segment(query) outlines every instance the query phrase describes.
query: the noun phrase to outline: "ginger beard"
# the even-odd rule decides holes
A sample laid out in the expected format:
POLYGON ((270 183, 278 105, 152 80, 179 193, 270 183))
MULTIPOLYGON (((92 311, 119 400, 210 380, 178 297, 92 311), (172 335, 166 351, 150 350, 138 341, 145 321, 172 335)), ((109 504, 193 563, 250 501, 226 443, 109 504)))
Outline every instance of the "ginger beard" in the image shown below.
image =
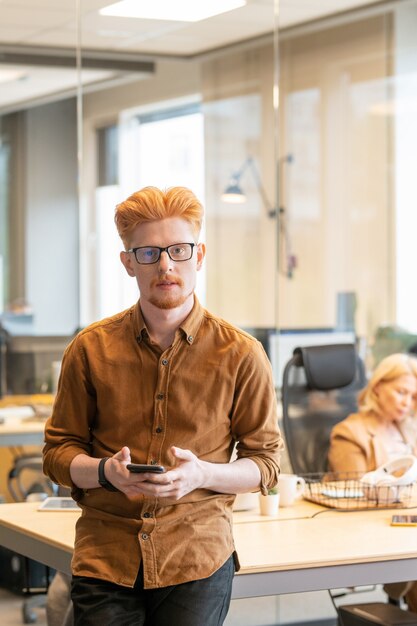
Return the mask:
POLYGON ((158 285, 164 282, 177 285, 180 291, 180 294, 164 293, 161 289, 158 294, 152 294, 149 299, 149 302, 156 307, 164 310, 173 309, 181 306, 193 292, 193 289, 188 293, 181 292, 184 287, 184 281, 179 277, 170 277, 166 275, 162 275, 152 281, 151 286, 152 290, 158 290, 158 285))

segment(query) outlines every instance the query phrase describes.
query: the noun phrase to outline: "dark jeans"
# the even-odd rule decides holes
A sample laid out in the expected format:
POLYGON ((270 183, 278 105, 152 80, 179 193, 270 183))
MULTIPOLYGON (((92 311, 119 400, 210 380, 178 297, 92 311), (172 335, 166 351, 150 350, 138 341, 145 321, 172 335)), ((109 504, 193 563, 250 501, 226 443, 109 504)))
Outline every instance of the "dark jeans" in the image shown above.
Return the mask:
POLYGON ((109 582, 94 578, 73 576, 71 594, 74 607, 74 626, 221 626, 226 618, 230 603, 232 582, 235 569, 232 555, 220 569, 208 578, 163 588, 144 590, 142 570, 140 571, 134 588, 123 587, 109 582))

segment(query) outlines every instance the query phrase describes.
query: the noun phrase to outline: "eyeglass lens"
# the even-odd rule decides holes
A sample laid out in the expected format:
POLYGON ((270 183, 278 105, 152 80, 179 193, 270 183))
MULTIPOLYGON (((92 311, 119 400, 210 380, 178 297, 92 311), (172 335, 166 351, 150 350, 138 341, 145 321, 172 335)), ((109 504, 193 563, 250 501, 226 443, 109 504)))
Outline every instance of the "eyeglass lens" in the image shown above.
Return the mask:
POLYGON ((145 264, 149 264, 156 263, 159 259, 162 252, 165 250, 173 261, 185 261, 190 259, 193 253, 194 244, 184 243, 180 244, 174 244, 166 248, 152 247, 141 247, 136 249, 135 253, 138 263, 145 264))

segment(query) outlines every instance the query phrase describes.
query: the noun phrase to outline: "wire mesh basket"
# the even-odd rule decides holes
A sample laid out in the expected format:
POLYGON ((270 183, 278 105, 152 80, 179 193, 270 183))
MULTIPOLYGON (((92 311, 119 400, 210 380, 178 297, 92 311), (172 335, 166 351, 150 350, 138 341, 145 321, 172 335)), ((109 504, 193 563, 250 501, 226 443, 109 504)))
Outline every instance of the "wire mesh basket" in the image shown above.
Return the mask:
POLYGON ((413 492, 413 483, 405 485, 372 485, 361 482, 362 473, 357 472, 325 472, 327 473, 302 474, 305 481, 304 498, 315 503, 331 508, 355 510, 383 508, 403 508, 409 505, 413 492))

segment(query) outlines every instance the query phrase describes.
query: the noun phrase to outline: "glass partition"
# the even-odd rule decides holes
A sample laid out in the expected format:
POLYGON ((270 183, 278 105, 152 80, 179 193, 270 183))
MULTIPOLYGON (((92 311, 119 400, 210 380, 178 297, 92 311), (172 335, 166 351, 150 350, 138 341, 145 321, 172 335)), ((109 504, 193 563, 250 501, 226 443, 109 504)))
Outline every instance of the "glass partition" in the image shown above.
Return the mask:
MULTIPOLYGON (((1 322, 11 337, 70 335, 78 325, 78 253, 77 134, 76 95, 78 77, 75 65, 76 51, 76 29, 72 35, 72 48, 67 41, 64 54, 59 48, 46 50, 44 46, 38 47, 39 55, 28 51, 27 47, 18 45, 10 49, 1 40, 2 60, 0 67, 0 79, 2 86, 0 98, 0 146, 1 180, 0 217, 1 222, 0 255, 2 262, 0 292, 1 322)), ((16 19, 9 7, 1 6, 0 18, 4 25, 16 19)), ((33 16, 35 26, 40 17, 47 19, 46 7, 40 7, 40 16, 33 16)), ((73 22, 76 23, 75 2, 71 2, 73 22)))
MULTIPOLYGON (((19 15, 9 5, 0 7, 1 32, 0 97, 0 325, 2 344, 1 383, 0 394, 9 393, 24 394, 51 390, 52 381, 51 363, 60 359, 66 343, 79 324, 77 149, 76 91, 78 78, 75 65, 76 51, 76 28, 61 49, 41 45, 35 51, 19 41, 28 35, 27 24, 34 30, 49 22, 47 6, 30 7, 19 15)), ((69 11, 62 9, 62 19, 70 16, 76 25, 76 3, 71 1, 69 11)), ((88 79, 98 78, 99 71, 93 70, 88 79)))
POLYGON ((202 88, 205 125, 207 236, 209 247, 207 282, 207 305, 236 324, 251 331, 275 327, 277 237, 279 232, 278 213, 275 209, 275 159, 273 103, 273 46, 269 44, 247 52, 224 54, 221 58, 204 62, 202 66, 202 88), (240 202, 228 202, 227 186, 238 185, 241 195, 240 202))
MULTIPOLYGON (((37 335, 66 336, 113 309, 106 292, 106 261, 119 250, 117 237, 108 238, 115 203, 149 181, 148 163, 177 150, 178 160, 165 160, 172 176, 161 176, 159 184, 186 184, 197 189, 206 207, 207 270, 199 293, 207 307, 259 337, 270 355, 279 388, 283 365, 296 344, 356 339, 370 369, 387 351, 404 350, 416 340, 416 293, 412 288, 414 216, 412 194, 416 96, 416 46, 412 32, 417 20, 417 3, 380 5, 327 18, 317 13, 297 17, 285 4, 278 18, 277 3, 252 1, 245 9, 259 20, 267 19, 268 28, 259 37, 243 36, 220 46, 221 30, 210 20, 201 36, 212 42, 192 53, 194 27, 176 24, 156 32, 143 20, 98 14, 107 2, 74 1, 64 5, 69 24, 64 39, 54 42, 55 67, 38 64, 37 77, 48 71, 56 77, 56 92, 39 95, 20 79, 18 102, 0 102, 0 201, 2 276, 0 297, 3 322, 8 316, 37 335), (168 115, 175 130, 173 112, 197 105, 201 122, 198 159, 190 149, 189 131, 170 132, 171 149, 163 132, 153 150, 146 142, 151 120, 168 115), (232 204, 224 200, 224 190, 237 181, 243 202, 232 204), (176 168, 181 160, 188 178, 176 168)), ((109 268, 122 307, 136 297, 116 265, 109 268)))
MULTIPOLYGON (((415 81, 417 47, 410 33, 411 24, 417 24, 417 5, 413 3, 363 17, 360 12, 347 20, 287 34, 281 38, 280 49, 280 128, 282 153, 292 155, 292 161, 284 171, 281 182, 285 189, 287 232, 296 265, 291 277, 279 276, 278 327, 298 331, 320 329, 348 333, 353 331, 369 370, 383 357, 395 351, 404 351, 417 340, 416 297, 411 285, 414 262, 411 238, 414 228, 415 212, 412 208, 411 180, 412 143, 416 126, 414 120, 417 105, 415 81)), ((303 333, 294 336, 295 342, 303 342, 303 333)))

